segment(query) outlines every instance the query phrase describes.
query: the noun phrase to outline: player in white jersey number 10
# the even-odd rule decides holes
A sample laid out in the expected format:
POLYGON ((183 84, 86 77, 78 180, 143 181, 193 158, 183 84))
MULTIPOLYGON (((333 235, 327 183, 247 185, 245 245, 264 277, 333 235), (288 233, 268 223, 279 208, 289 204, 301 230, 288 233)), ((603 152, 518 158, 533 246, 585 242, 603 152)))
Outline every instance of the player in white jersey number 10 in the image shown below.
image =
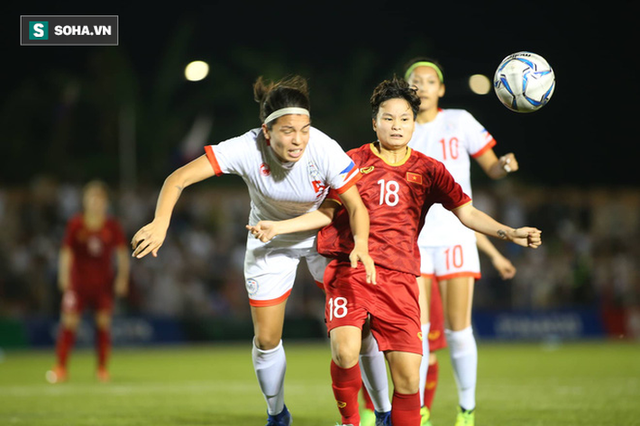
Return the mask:
MULTIPOLYGON (((480 278, 480 264, 476 245, 490 257, 503 278, 511 278, 515 272, 515 268, 493 245, 484 235, 476 234, 462 227, 453 215, 437 204, 429 212, 419 239, 422 261, 421 276, 418 280, 421 292, 424 356, 421 368, 421 388, 423 424, 429 424, 430 413, 429 408, 437 382, 427 385, 428 370, 432 365, 437 378, 437 360, 434 351, 445 345, 444 336, 449 345, 453 369, 458 387, 460 409, 456 425, 472 425, 474 421, 475 395, 477 368, 477 350, 471 326, 471 309, 475 280, 480 278), (441 306, 434 305, 441 293, 441 306), (444 321, 437 319, 437 313, 444 314, 444 321)), ((405 80, 418 89, 421 103, 414 134, 409 146, 442 162, 468 195, 473 197, 470 178, 471 158, 475 159, 484 172, 492 179, 499 179, 518 170, 518 162, 512 152, 498 158, 493 150, 496 143, 493 137, 471 114, 464 110, 439 108, 439 101, 445 94, 444 73, 441 65, 431 58, 418 58, 409 62, 405 69, 405 80)))

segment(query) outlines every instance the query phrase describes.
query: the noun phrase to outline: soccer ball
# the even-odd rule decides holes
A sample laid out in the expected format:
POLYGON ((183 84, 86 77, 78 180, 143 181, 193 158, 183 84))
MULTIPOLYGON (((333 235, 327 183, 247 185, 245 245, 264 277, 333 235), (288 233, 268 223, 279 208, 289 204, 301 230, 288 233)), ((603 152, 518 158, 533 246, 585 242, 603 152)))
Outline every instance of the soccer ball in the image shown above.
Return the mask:
POLYGON ((516 112, 525 113, 536 111, 547 104, 555 89, 555 76, 551 67, 543 57, 534 53, 524 51, 512 54, 503 59, 496 71, 494 77, 494 89, 499 100, 509 109, 516 112))

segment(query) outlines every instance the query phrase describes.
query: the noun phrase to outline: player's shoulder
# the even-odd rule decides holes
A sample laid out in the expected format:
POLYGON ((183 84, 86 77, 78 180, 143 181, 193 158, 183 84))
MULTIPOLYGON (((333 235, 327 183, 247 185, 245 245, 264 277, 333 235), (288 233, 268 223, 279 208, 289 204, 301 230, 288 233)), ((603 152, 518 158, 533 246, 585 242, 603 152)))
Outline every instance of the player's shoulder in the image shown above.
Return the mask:
POLYGON ((322 131, 315 127, 311 126, 309 133, 309 140, 308 147, 312 150, 317 152, 326 154, 328 150, 337 150, 344 151, 338 142, 334 139, 322 131))
POLYGON ((347 155, 353 159, 357 163, 371 157, 376 157, 372 150, 372 143, 367 143, 355 148, 353 148, 347 151, 347 155))
POLYGON ((324 132, 316 127, 312 126, 310 126, 310 131, 309 129, 310 137, 317 139, 327 139, 334 140, 324 132))
POLYGON ((69 218, 67 222, 67 226, 70 227, 77 227, 82 226, 83 222, 84 222, 82 213, 76 213, 69 218))
POLYGON ((246 131, 245 133, 220 141, 217 145, 229 147, 234 146, 246 146, 248 147, 255 146, 261 131, 260 127, 246 131))
POLYGON ((473 115, 468 111, 464 109, 454 108, 448 108, 442 110, 442 115, 446 120, 451 121, 461 121, 465 120, 474 119, 473 115))
POLYGON ((411 150, 410 154, 410 158, 414 163, 418 163, 426 165, 432 165, 440 162, 434 158, 427 155, 415 149, 410 148, 411 150))
POLYGON ((110 215, 106 218, 106 224, 110 227, 121 227, 121 223, 119 219, 116 216, 110 215))
POLYGON ((408 165, 412 170, 413 172, 417 172, 423 174, 430 174, 437 173, 439 169, 445 168, 444 164, 440 161, 421 152, 414 149, 412 149, 409 159, 408 165))

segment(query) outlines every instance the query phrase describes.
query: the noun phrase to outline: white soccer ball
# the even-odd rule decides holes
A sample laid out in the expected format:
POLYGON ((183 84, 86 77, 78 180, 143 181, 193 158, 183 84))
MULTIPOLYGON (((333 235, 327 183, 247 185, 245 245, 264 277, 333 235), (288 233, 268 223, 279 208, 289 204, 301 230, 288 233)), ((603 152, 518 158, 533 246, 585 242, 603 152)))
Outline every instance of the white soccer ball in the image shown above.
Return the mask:
POLYGON ((494 89, 499 100, 509 109, 516 112, 525 113, 536 111, 547 104, 555 89, 555 77, 553 69, 543 57, 534 53, 524 51, 512 54, 503 59, 496 71, 494 77, 494 89))

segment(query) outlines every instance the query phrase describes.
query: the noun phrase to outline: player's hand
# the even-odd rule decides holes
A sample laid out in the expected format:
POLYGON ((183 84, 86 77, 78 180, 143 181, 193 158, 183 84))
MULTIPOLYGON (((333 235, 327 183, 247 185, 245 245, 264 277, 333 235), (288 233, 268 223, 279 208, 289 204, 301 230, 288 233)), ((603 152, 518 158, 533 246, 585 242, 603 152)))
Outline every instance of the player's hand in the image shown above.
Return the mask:
POLYGON ((503 256, 495 256, 492 260, 492 264, 499 274, 503 280, 507 280, 511 279, 515 276, 516 272, 516 268, 511 261, 503 256))
POLYGON ((252 226, 247 224, 246 227, 254 237, 264 243, 269 241, 278 235, 277 222, 273 221, 259 221, 256 225, 252 226))
POLYGON ((536 228, 530 227, 521 227, 507 232, 507 235, 510 241, 514 242, 514 243, 524 247, 537 248, 542 244, 541 235, 541 231, 536 228))
POLYGON ((513 153, 509 153, 504 155, 499 158, 500 167, 507 173, 513 173, 519 169, 518 163, 513 153))
POLYGON ((362 251, 357 248, 355 248, 350 254, 349 258, 351 262, 351 267, 355 269, 358 265, 358 262, 362 262, 365 268, 366 278, 366 282, 372 284, 377 285, 375 263, 371 257, 367 252, 362 251))
POLYGON ((133 237, 131 241, 132 248, 133 250, 132 257, 141 258, 151 253, 155 257, 157 257, 158 251, 163 244, 166 237, 167 227, 165 226, 159 225, 154 221, 140 229, 133 237))

